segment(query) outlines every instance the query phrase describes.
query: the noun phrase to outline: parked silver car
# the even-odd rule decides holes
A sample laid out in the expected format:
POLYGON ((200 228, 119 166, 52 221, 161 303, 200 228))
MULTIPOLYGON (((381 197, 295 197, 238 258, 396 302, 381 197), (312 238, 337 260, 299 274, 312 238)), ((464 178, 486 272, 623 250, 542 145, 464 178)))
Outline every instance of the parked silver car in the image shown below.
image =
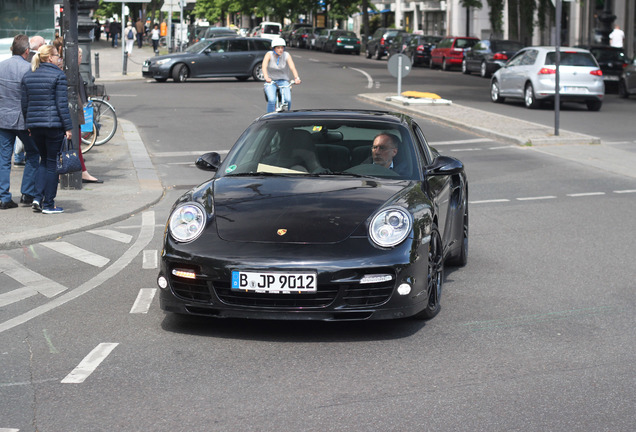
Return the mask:
POLYGON ((636 58, 632 62, 625 67, 619 81, 619 96, 622 98, 627 98, 631 95, 636 95, 636 58))
MULTIPOLYGON (((507 62, 504 67, 496 71, 491 80, 491 98, 493 102, 501 103, 507 98, 523 100, 527 108, 537 108, 542 101, 554 100, 555 95, 556 57, 555 47, 546 46, 544 47, 527 47, 521 50, 507 62)), ((560 52, 559 94, 561 102, 571 102, 584 103, 590 111, 597 111, 601 109, 605 91, 602 71, 594 57, 588 50, 568 47, 564 47, 560 52)))

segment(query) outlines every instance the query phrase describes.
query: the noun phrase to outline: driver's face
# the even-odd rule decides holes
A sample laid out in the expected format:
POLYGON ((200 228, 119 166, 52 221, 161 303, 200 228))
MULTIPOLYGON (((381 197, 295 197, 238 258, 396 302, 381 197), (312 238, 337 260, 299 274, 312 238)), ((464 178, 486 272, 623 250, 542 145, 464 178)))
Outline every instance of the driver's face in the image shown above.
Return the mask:
POLYGON ((372 153, 373 163, 377 165, 381 165, 387 168, 389 168, 398 150, 393 144, 388 136, 384 135, 379 135, 374 141, 372 147, 372 153))

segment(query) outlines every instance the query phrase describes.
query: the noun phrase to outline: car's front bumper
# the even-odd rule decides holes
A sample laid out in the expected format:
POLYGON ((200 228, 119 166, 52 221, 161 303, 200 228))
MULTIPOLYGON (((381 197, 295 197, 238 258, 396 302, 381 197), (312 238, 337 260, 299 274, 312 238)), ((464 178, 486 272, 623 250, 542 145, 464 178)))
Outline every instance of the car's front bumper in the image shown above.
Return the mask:
POLYGON ((142 67, 142 76, 146 78, 162 79, 166 79, 170 77, 170 65, 166 67, 167 66, 160 66, 152 65, 148 66, 144 64, 142 67))
MULTIPOLYGON (((394 319, 412 316, 426 307, 428 303, 427 280, 427 253, 420 254, 410 239, 392 250, 383 250, 373 247, 366 238, 359 238, 332 245, 311 245, 289 244, 275 246, 269 245, 239 245, 220 241, 202 256, 184 251, 180 244, 179 251, 168 247, 162 258, 160 276, 166 279, 168 285, 160 290, 160 307, 167 312, 223 318, 240 318, 298 320, 351 320, 394 319), (272 294, 239 291, 231 289, 231 274, 232 270, 289 272, 316 271, 318 284, 316 293, 294 294, 272 294), (363 277, 370 275, 391 275, 391 280, 362 284, 363 277), (194 280, 173 275, 173 269, 189 269, 197 275, 194 280), (396 287, 406 283, 412 288, 408 294, 399 294, 396 287)), ((428 251, 428 242, 419 246, 428 251)))

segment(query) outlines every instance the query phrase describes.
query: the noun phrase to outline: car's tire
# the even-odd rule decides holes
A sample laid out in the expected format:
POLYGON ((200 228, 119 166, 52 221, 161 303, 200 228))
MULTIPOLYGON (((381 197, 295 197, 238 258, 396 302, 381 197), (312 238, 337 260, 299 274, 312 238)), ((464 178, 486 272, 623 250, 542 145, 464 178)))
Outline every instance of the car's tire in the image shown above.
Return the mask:
POLYGON ((429 62, 429 67, 432 71, 435 67, 435 65, 432 56, 429 62))
POLYGON ((490 90, 491 101, 495 103, 503 103, 505 99, 505 98, 501 96, 499 82, 495 79, 493 79, 491 83, 491 92, 490 90))
POLYGON ((419 64, 417 63, 415 53, 412 53, 410 58, 412 66, 415 67, 419 64))
POLYGON ((482 78, 486 78, 490 77, 490 73, 488 72, 487 63, 484 61, 482 61, 480 67, 480 75, 482 78))
POLYGON ((436 225, 434 223, 430 235, 428 258, 427 289, 429 293, 428 302, 426 306, 422 311, 415 315, 415 319, 428 320, 433 318, 439 313, 441 306, 440 302, 444 280, 444 271, 443 248, 441 237, 436 225))
POLYGON ((162 83, 166 82, 167 80, 167 78, 155 78, 155 81, 162 83))
POLYGON ((449 69, 448 64, 447 66, 446 58, 443 58, 442 61, 441 65, 441 69, 444 71, 448 71, 449 69))
POLYGON ((262 68, 262 62, 258 62, 253 68, 252 71, 252 76, 255 81, 259 81, 261 82, 265 80, 262 68))
POLYGON ((461 70, 463 74, 470 74, 470 71, 468 69, 466 60, 465 57, 462 61, 461 70))
POLYGON ((370 59, 372 56, 371 50, 370 52, 368 45, 367 47, 366 45, 365 51, 365 55, 367 59, 370 59))
POLYGON ((374 55, 374 56, 376 60, 380 60, 382 57, 382 55, 380 51, 379 47, 376 47, 376 49, 374 55))
POLYGON ((188 77, 188 71, 187 67, 183 64, 178 64, 176 65, 175 65, 172 71, 172 77, 175 83, 182 83, 186 81, 188 77))
POLYGON ((335 45, 331 48, 331 53, 336 54, 338 51, 335 45))
POLYGON ((455 256, 448 260, 448 264, 454 266, 462 267, 466 266, 468 261, 469 229, 468 195, 468 191, 466 186, 462 192, 462 206, 463 210, 462 225, 463 232, 462 237, 462 244, 460 248, 459 254, 455 256))
POLYGON ((353 52, 353 54, 358 56, 360 55, 360 51, 358 50, 357 50, 353 52))
POLYGON ((599 100, 589 100, 591 101, 586 101, 586 105, 589 111, 598 111, 601 109, 603 102, 599 100))
POLYGON ((535 96, 533 87, 531 83, 528 83, 524 89, 524 103, 527 109, 534 109, 538 108, 539 104, 539 102, 537 101, 535 96))
POLYGON ((629 96, 625 82, 622 80, 620 80, 618 84, 618 93, 620 98, 628 98, 629 96))

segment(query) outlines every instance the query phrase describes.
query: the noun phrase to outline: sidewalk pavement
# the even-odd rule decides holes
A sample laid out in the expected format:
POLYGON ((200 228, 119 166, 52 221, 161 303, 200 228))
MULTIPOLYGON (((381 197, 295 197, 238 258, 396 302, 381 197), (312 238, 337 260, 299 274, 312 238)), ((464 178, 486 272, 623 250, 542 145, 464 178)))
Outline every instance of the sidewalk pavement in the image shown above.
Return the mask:
MULTIPOLYGON (((56 203, 65 209, 64 213, 53 215, 35 214, 29 206, 0 211, 0 224, 3 228, 0 237, 0 250, 14 248, 57 238, 67 234, 84 231, 122 220, 153 205, 163 197, 164 191, 142 140, 134 124, 118 117, 119 126, 115 135, 107 144, 95 147, 83 157, 91 174, 103 180, 104 184, 83 184, 82 190, 69 190, 58 188, 56 203)), ((560 131, 560 137, 555 137, 550 127, 457 105, 426 105, 389 97, 387 93, 359 94, 359 99, 379 106, 383 109, 421 116, 498 140, 523 146, 636 179, 636 153, 601 144, 601 139, 567 131, 560 131)), ((126 74, 123 74, 123 54, 121 48, 114 48, 104 40, 92 44, 90 55, 97 84, 129 80, 139 81, 143 79, 141 72, 143 60, 154 55, 151 47, 135 48, 128 60, 126 74), (94 66, 96 52, 99 58, 99 72, 94 66)), ((13 166, 11 173, 11 191, 15 202, 19 202, 22 168, 13 166)))

